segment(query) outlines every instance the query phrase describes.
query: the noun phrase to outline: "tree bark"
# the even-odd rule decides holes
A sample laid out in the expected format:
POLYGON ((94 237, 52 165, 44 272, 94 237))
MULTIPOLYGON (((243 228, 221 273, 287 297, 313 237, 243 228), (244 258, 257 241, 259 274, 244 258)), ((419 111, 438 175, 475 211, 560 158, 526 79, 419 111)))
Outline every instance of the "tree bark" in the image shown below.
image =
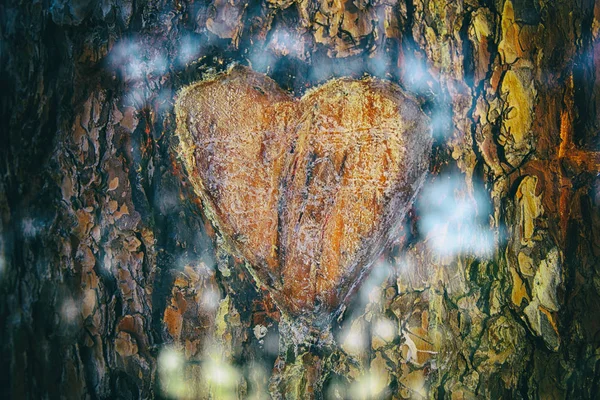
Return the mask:
POLYGON ((0 5, 0 107, 0 352, 2 356, 1 393, 3 398, 446 398, 595 398, 600 392, 600 89, 600 3, 589 0, 335 1, 113 1, 65 0, 33 2, 10 0, 0 5), (182 170, 176 152, 174 101, 178 89, 211 73, 223 71, 233 63, 249 65, 297 96, 333 77, 372 75, 395 82, 418 96, 435 127, 429 182, 415 205, 404 232, 339 318, 324 346, 294 346, 289 329, 266 290, 257 288, 241 262, 224 252, 182 170), (429 229, 426 218, 438 209, 440 216, 429 229))

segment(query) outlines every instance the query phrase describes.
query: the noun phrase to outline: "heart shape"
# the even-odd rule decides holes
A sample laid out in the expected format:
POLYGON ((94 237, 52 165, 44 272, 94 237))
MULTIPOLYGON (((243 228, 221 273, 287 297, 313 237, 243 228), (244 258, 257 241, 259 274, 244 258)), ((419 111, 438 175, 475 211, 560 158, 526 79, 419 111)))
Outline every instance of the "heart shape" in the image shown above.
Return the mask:
POLYGON ((179 93, 175 108, 181 158, 195 192, 201 197, 205 211, 233 254, 244 259, 249 270, 259 284, 266 286, 281 310, 292 316, 307 319, 315 324, 329 321, 357 288, 370 267, 397 233, 409 208, 427 173, 432 143, 429 121, 414 98, 393 83, 372 78, 359 80, 335 79, 307 92, 301 99, 294 98, 266 76, 238 66, 212 79, 193 83, 179 93))

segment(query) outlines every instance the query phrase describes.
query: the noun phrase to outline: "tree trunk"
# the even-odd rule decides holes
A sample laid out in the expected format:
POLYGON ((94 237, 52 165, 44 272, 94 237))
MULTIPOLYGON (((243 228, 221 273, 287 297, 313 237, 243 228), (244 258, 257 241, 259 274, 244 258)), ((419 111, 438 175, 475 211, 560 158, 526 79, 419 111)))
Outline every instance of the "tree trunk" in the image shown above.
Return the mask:
POLYGON ((600 393, 600 87, 599 83, 600 3, 586 0, 338 1, 113 1, 65 0, 33 2, 10 0, 0 5, 2 40, 0 44, 1 139, 0 150, 0 341, 3 371, 0 382, 2 398, 471 398, 593 398, 600 393), (389 249, 333 327, 331 337, 315 338, 327 345, 294 346, 289 326, 264 289, 257 288, 241 261, 224 252, 181 168, 176 151, 174 100, 178 89, 211 73, 224 71, 232 62, 251 66, 297 96, 333 77, 372 75, 395 82, 417 95, 434 124, 434 148, 429 179, 413 209, 403 236, 389 249))

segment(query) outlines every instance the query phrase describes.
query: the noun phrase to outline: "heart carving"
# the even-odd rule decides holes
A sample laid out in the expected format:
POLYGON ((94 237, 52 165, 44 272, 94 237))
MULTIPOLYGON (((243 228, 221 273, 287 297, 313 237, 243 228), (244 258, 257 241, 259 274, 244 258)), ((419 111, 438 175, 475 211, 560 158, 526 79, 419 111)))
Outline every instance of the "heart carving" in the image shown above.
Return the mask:
POLYGON ((335 79, 309 91, 300 99, 295 98, 266 76, 238 66, 212 79, 195 83, 180 91, 175 107, 180 156, 195 193, 202 199, 204 210, 233 254, 244 259, 248 269, 259 284, 267 288, 280 309, 289 315, 306 319, 316 324, 329 321, 357 288, 370 267, 397 233, 409 208, 427 173, 432 142, 429 120, 415 99, 393 83, 372 78, 360 79, 335 79))

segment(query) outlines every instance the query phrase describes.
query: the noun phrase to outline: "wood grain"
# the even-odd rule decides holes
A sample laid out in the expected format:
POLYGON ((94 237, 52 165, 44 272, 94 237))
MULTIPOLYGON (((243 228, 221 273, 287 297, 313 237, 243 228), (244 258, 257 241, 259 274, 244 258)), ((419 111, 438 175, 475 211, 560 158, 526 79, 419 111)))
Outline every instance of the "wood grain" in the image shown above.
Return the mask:
POLYGON ((245 258, 258 280, 269 289, 280 306, 293 315, 313 315, 318 323, 330 319, 331 315, 357 286, 367 270, 393 237, 427 172, 432 139, 429 122, 416 100, 392 83, 371 78, 359 80, 337 79, 311 90, 298 100, 285 93, 269 78, 242 67, 236 67, 225 74, 190 86, 181 92, 176 107, 182 158, 196 192, 202 198, 207 213, 231 246, 231 250, 245 258))

